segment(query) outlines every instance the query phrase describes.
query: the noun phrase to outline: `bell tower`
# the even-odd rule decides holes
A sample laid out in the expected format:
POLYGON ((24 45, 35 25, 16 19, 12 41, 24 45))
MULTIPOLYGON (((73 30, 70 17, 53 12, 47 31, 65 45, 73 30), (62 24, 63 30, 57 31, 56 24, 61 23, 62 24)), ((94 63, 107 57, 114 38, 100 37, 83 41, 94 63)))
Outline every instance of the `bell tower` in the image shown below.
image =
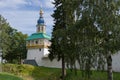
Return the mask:
POLYGON ((25 63, 28 64, 32 64, 31 61, 37 62, 36 63, 37 65, 42 66, 43 66, 43 58, 48 57, 49 52, 48 49, 49 51, 48 47, 52 44, 51 43, 49 40, 52 38, 50 36, 46 34, 46 26, 44 22, 43 14, 43 10, 41 8, 40 10, 40 14, 39 12, 40 16, 38 20, 37 19, 36 32, 30 35, 26 40, 26 46, 28 51, 27 52, 27 58, 25 63))
POLYGON ((40 13, 39 13, 40 15, 39 19, 38 19, 36 27, 37 27, 37 28, 36 32, 39 33, 46 33, 46 26, 44 22, 43 13, 44 13, 42 9, 40 9, 40 13))

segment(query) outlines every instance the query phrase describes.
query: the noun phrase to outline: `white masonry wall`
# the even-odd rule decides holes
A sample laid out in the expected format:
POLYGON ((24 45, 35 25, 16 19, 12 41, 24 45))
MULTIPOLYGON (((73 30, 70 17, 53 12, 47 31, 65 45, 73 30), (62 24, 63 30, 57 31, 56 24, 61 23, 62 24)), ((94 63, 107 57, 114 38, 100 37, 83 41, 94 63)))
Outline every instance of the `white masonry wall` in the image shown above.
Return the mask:
POLYGON ((61 61, 58 62, 55 58, 53 61, 51 61, 49 60, 48 55, 49 53, 48 48, 42 48, 40 52, 39 48, 34 48, 32 49, 28 49, 27 56, 27 60, 35 60, 39 66, 52 67, 57 68, 61 68, 61 61))
POLYGON ((2 57, 0 55, 0 63, 2 63, 2 57))
POLYGON ((113 55, 112 58, 112 65, 113 71, 118 72, 120 72, 120 50, 119 52, 113 55))
POLYGON ((48 53, 49 53, 47 48, 41 48, 41 50, 38 48, 32 48, 34 49, 30 48, 32 49, 28 49, 27 56, 27 60, 35 60, 39 66, 45 66, 43 65, 44 63, 42 61, 43 57, 48 57, 48 53))
POLYGON ((32 49, 28 49, 27 56, 27 60, 34 60, 39 64, 37 65, 42 66, 42 63, 40 63, 43 56, 44 49, 41 49, 41 50, 38 48, 34 48, 32 49))
POLYGON ((2 51, 0 47, 0 64, 2 60, 2 51))
MULTIPOLYGON (((42 47, 41 51, 38 49, 28 49, 27 58, 27 60, 31 60, 35 59, 37 63, 39 66, 52 67, 57 68, 61 68, 61 61, 58 62, 57 59, 55 59, 51 62, 48 57, 49 52, 47 48, 45 48, 43 49, 42 47)), ((119 52, 113 55, 112 58, 112 65, 113 71, 118 72, 120 72, 120 50, 119 52)), ((79 65, 77 65, 77 68, 79 68, 79 65)), ((107 69, 107 68, 108 67, 104 68, 107 69)))
POLYGON ((27 55, 27 59, 35 59, 39 56, 40 58, 41 54, 39 53, 42 53, 38 50, 40 49, 28 49, 27 55))
MULTIPOLYGON (((112 66, 113 72, 120 72, 120 50, 119 52, 113 55, 112 58, 112 66)), ((61 68, 62 67, 61 62, 60 60, 58 63, 57 59, 54 59, 52 62, 48 59, 50 58, 46 58, 42 59, 43 66, 48 67, 61 68)), ((79 70, 80 67, 78 63, 76 66, 79 70)), ((107 70, 107 65, 105 69, 107 70)))
POLYGON ((50 67, 57 68, 61 68, 62 67, 61 63, 62 65, 61 60, 59 61, 56 60, 58 59, 54 59, 53 61, 50 61, 48 57, 47 58, 43 58, 42 61, 44 67, 50 67))
POLYGON ((49 54, 48 48, 44 48, 44 56, 42 57, 48 57, 48 53, 49 54))

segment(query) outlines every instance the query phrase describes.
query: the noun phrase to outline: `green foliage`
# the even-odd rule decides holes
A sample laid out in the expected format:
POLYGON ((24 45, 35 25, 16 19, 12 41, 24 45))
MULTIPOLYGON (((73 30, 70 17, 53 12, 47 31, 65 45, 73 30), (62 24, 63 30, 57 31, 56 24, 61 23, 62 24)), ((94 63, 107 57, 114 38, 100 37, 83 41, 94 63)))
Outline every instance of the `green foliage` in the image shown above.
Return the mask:
POLYGON ((60 69, 54 68, 39 67, 34 66, 30 65, 25 65, 11 64, 4 64, 3 67, 3 72, 6 72, 11 73, 15 75, 21 76, 26 80, 59 80, 60 74, 60 69))
POLYGON ((120 18, 119 9, 120 5, 119 4, 118 5, 119 1, 113 0, 109 1, 101 0, 100 1, 96 0, 87 0, 83 1, 81 0, 81 3, 77 5, 82 8, 80 8, 78 11, 76 8, 76 14, 79 18, 76 21, 76 25, 72 28, 70 30, 75 36, 75 33, 73 32, 72 32, 73 28, 77 28, 75 29, 74 29, 77 35, 78 34, 81 36, 72 37, 74 35, 71 35, 71 38, 73 40, 79 44, 75 45, 77 44, 73 44, 80 50, 76 51, 79 55, 78 62, 82 65, 79 65, 83 68, 81 69, 87 71, 87 75, 90 75, 89 72, 91 68, 95 67, 95 64, 93 63, 96 63, 98 68, 101 69, 103 68, 106 61, 111 67, 112 60, 110 59, 112 54, 113 54, 120 50, 119 46, 120 36, 119 38, 120 30, 120 18))
POLYGON ((3 72, 13 73, 11 74, 17 75, 22 74, 24 76, 32 74, 33 69, 34 71, 34 66, 29 65, 25 65, 11 64, 4 64, 2 65, 3 67, 2 66, 3 72))
MULTIPOLYGON (((10 45, 9 40, 10 42, 10 36, 9 35, 13 33, 11 33, 13 30, 3 17, 0 15, 0 46, 2 49, 3 53, 8 52, 5 50, 9 47, 6 45, 10 45)), ((5 55, 4 53, 3 55, 5 55)))
POLYGON ((50 52, 49 56, 50 60, 54 60, 52 59, 57 58, 59 62, 60 59, 62 62, 62 80, 64 80, 65 72, 65 63, 70 64, 72 63, 69 61, 69 57, 70 56, 65 54, 67 53, 69 54, 69 51, 66 46, 67 46, 67 35, 68 37, 67 32, 68 27, 72 26, 74 24, 75 20, 73 9, 71 6, 75 5, 71 3, 71 0, 55 0, 53 4, 55 5, 55 9, 53 14, 52 16, 54 19, 54 23, 55 21, 53 28, 52 37, 51 41, 52 43, 49 49, 50 52))
POLYGON ((17 30, 12 28, 4 18, 0 15, 0 46, 3 52, 3 58, 7 60, 7 62, 18 63, 20 63, 21 59, 24 59, 26 56, 26 51, 27 53, 26 46, 26 41, 27 35, 26 34, 22 34, 22 33, 17 31, 17 30))
POLYGON ((52 40, 51 39, 52 44, 50 48, 50 56, 49 54, 50 59, 57 58, 58 58, 59 61, 62 57, 62 55, 64 55, 65 61, 68 67, 69 67, 72 69, 76 69, 76 63, 77 61, 80 65, 80 68, 84 73, 81 74, 86 74, 85 77, 90 77, 91 73, 91 68, 93 68, 97 66, 99 70, 103 69, 106 62, 106 61, 111 64, 112 63, 110 58, 112 54, 113 54, 120 50, 120 46, 119 48, 120 42, 120 16, 119 12, 120 2, 119 0, 75 0, 55 0, 54 4, 55 6, 54 14, 52 15, 54 19, 55 23, 53 27, 52 40))
MULTIPOLYGON (((63 54, 65 53, 63 52, 67 49, 64 48, 66 41, 66 35, 67 37, 66 32, 66 30, 69 26, 74 24, 74 19, 73 10, 72 8, 68 8, 72 5, 73 5, 70 0, 69 1, 59 0, 60 1, 56 0, 55 1, 53 4, 55 5, 55 9, 53 14, 52 16, 54 19, 55 23, 53 27, 52 38, 51 40, 52 44, 50 47, 50 56, 49 54, 50 59, 57 58, 58 58, 59 61, 61 59, 63 54)), ((66 56, 65 58, 67 58, 66 56)))
POLYGON ((16 63, 20 63, 21 61, 21 59, 25 59, 26 57, 27 50, 26 49, 26 41, 27 35, 25 35, 20 32, 14 32, 13 36, 12 34, 11 43, 10 41, 11 45, 7 47, 9 47, 9 49, 7 49, 8 53, 7 54, 4 58, 8 60, 8 62, 16 63))

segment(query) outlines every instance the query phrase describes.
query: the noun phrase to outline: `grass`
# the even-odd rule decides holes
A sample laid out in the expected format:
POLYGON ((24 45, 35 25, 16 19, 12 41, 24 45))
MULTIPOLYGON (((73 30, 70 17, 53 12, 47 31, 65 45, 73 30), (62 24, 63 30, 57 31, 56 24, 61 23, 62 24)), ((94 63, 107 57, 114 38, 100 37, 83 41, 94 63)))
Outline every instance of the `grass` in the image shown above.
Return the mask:
MULTIPOLYGON (((107 80, 107 72, 105 71, 92 71, 92 74, 90 79, 89 79, 85 77, 83 79, 82 74, 82 72, 78 70, 77 73, 77 75, 75 75, 75 73, 70 71, 69 69, 67 72, 68 73, 65 80, 107 80)), ((120 72, 113 72, 113 80, 120 80, 120 72)))
POLYGON ((3 71, 6 72, 16 75, 20 76, 25 80, 59 80, 60 73, 60 69, 54 68, 39 67, 34 66, 30 65, 25 65, 24 63, 24 65, 10 64, 3 64, 3 71))
POLYGON ((0 80, 24 80, 21 78, 17 77, 17 76, 6 73, 0 73, 0 80))
MULTIPOLYGON (((55 68, 39 67, 34 66, 30 65, 25 65, 9 64, 4 64, 3 67, 3 71, 6 72, 22 77, 24 80, 60 80, 61 73, 61 69, 55 68)), ((65 80, 107 80, 107 74, 106 72, 96 71, 92 71, 92 75, 90 79, 84 78, 83 78, 81 74, 82 74, 81 71, 79 71, 78 69, 77 74, 76 76, 75 73, 70 71, 71 70, 67 70, 67 74, 65 80)), ((114 77, 114 80, 120 80, 120 73, 113 73, 114 77)), ((1 80, 1 77, 0 79, 1 80)))

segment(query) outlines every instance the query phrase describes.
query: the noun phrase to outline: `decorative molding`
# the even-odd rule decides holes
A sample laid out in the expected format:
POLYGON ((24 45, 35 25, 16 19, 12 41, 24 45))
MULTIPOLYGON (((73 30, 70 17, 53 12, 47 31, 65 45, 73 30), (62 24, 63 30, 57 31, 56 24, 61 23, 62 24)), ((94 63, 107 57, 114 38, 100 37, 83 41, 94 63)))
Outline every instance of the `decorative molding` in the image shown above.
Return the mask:
POLYGON ((27 49, 30 48, 48 48, 48 45, 39 45, 35 44, 37 45, 33 44, 35 45, 26 45, 27 49))

